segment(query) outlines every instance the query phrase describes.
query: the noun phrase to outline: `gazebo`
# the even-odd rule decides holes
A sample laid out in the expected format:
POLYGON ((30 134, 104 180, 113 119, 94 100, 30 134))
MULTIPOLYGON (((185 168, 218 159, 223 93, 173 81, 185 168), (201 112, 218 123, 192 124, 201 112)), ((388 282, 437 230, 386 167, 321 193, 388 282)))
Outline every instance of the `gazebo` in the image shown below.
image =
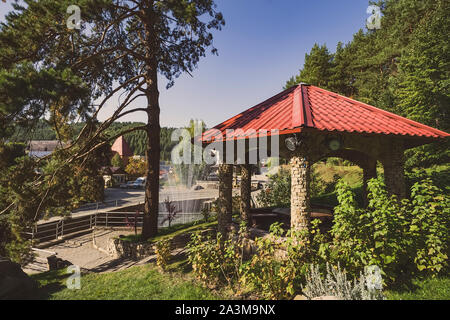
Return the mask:
MULTIPOLYGON (((291 206, 290 213, 291 227, 298 230, 309 228, 311 211, 309 186, 311 166, 321 159, 328 157, 338 157, 353 162, 363 169, 364 191, 368 180, 376 176, 376 165, 379 160, 384 167, 384 179, 389 193, 395 195, 400 199, 406 196, 404 173, 404 150, 448 138, 447 133, 397 115, 323 89, 312 85, 300 84, 286 90, 214 127, 203 134, 201 139, 202 145, 236 142, 244 143, 247 161, 251 150, 260 147, 256 142, 263 134, 268 141, 279 139, 279 150, 271 150, 272 143, 268 143, 269 154, 277 154, 281 157, 289 160, 291 167, 291 206)), ((219 231, 224 233, 231 222, 232 208, 232 183, 233 167, 240 159, 234 158, 234 163, 222 161, 219 167, 219 231)), ((251 165, 247 162, 239 161, 242 173, 241 186, 241 212, 243 220, 249 222, 251 194, 251 165)), ((226 158, 226 150, 231 150, 224 147, 222 159, 226 158)))

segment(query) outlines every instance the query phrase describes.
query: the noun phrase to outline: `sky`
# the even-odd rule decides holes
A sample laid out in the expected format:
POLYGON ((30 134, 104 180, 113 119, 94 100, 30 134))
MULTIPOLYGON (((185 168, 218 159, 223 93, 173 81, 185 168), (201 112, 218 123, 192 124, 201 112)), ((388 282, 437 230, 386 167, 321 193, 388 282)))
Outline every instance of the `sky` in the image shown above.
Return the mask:
MULTIPOLYGON (((309 52, 315 43, 326 44, 333 53, 338 42, 349 42, 357 31, 365 26, 366 19, 370 16, 366 12, 369 0, 216 0, 218 10, 223 13, 226 23, 222 31, 214 31, 214 45, 219 51, 219 56, 209 54, 201 60, 192 77, 184 74, 176 80, 174 88, 166 89, 164 78, 160 76, 160 86, 161 126, 180 127, 187 126, 190 119, 204 120, 208 127, 212 127, 280 92, 288 79, 298 73, 304 62, 305 53, 309 52)), ((107 119, 117 105, 117 99, 113 99, 99 115, 100 120, 107 119)), ((123 118, 123 121, 147 121, 146 116, 142 112, 123 118)), ((10 5, 0 2, 0 21, 4 21, 4 16, 10 9, 10 5)), ((138 100, 136 106, 145 106, 145 100, 138 100)))

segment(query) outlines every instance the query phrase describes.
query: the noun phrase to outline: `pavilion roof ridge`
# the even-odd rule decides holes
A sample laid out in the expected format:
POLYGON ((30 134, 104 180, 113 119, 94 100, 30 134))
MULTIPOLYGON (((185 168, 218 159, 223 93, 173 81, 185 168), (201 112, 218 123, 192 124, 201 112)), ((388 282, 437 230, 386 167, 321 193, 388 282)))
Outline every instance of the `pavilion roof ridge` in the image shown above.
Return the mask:
POLYGON ((212 142, 212 137, 216 135, 217 130, 226 136, 225 140, 234 139, 245 139, 254 138, 245 135, 250 130, 258 132, 277 130, 279 135, 298 133, 306 129, 324 132, 342 132, 362 134, 373 134, 402 137, 421 138, 416 143, 430 143, 423 139, 438 139, 449 138, 449 134, 445 132, 381 109, 310 84, 300 83, 289 88, 225 121, 204 133, 201 139, 204 143, 212 142), (235 131, 229 135, 225 134, 227 130, 235 131))

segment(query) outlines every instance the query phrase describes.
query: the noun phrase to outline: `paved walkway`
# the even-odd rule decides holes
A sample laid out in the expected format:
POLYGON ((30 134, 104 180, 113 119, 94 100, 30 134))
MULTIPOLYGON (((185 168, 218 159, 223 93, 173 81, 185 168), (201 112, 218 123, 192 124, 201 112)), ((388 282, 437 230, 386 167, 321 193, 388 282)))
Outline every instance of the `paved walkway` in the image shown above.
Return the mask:
MULTIPOLYGON (((125 230, 121 231, 105 230, 101 230, 96 232, 96 245, 104 250, 99 250, 94 247, 92 240, 92 234, 81 236, 46 248, 45 251, 39 252, 38 258, 32 263, 23 268, 24 272, 31 274, 41 273, 47 271, 47 266, 44 260, 53 252, 57 254, 57 257, 67 261, 89 272, 100 273, 108 273, 123 270, 131 267, 156 262, 156 255, 150 256, 138 261, 127 259, 115 259, 102 251, 105 250, 110 238, 116 237, 120 235, 126 235, 133 232, 125 230)), ((185 249, 177 249, 172 252, 174 256, 180 254, 185 249)))
MULTIPOLYGON (((92 234, 87 234, 82 236, 65 241, 45 248, 45 251, 51 252, 55 252, 58 258, 68 261, 72 264, 92 272, 108 272, 120 270, 138 264, 139 262, 128 260, 115 259, 94 247, 92 239, 92 234)), ((121 234, 126 235, 132 233, 131 231, 119 231, 101 230, 96 232, 96 244, 105 250, 109 239, 117 236, 121 234)), ((39 252, 36 260, 23 268, 25 272, 31 274, 46 271, 46 264, 41 262, 51 254, 44 252, 39 252)))

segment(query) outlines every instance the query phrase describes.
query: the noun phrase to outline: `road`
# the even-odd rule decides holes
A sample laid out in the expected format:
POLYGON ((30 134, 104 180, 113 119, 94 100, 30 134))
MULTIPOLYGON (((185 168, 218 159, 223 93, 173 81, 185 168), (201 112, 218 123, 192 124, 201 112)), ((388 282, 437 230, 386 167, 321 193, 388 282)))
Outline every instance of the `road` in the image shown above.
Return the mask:
MULTIPOLYGON (((184 187, 180 187, 165 187, 160 190, 160 201, 164 201, 168 196, 172 201, 179 200, 201 199, 206 198, 213 198, 218 196, 218 189, 204 189, 195 191, 184 187)), ((105 202, 113 202, 117 200, 126 200, 130 202, 144 202, 144 190, 116 189, 106 189, 105 192, 105 202)))

